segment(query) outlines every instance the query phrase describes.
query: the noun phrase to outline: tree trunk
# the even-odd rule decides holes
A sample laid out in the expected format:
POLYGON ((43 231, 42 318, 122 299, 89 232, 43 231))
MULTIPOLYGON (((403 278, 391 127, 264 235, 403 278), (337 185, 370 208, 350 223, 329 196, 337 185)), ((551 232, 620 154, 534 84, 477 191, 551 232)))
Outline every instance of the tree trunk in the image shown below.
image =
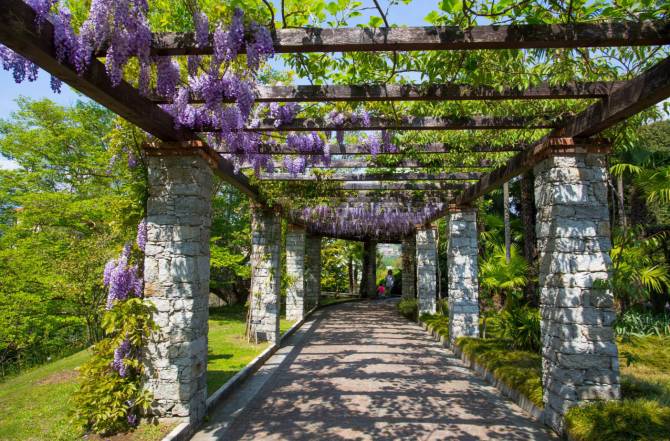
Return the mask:
POLYGON ((623 178, 620 174, 617 178, 617 196, 619 221, 619 225, 624 231, 627 226, 627 222, 625 214, 624 199, 624 187, 623 178))
POLYGON ((503 185, 503 202, 504 232, 505 250, 506 262, 509 266, 511 259, 511 229, 510 224, 509 201, 509 183, 505 182, 503 185))
POLYGON ((537 286, 535 281, 538 272, 537 263, 536 236, 535 232, 536 222, 536 210, 534 196, 534 176, 532 171, 524 174, 520 182, 521 192, 520 202, 521 214, 524 231, 524 256, 529 265, 530 271, 528 275, 529 280, 525 288, 525 296, 528 303, 533 306, 539 306, 539 302, 537 286))

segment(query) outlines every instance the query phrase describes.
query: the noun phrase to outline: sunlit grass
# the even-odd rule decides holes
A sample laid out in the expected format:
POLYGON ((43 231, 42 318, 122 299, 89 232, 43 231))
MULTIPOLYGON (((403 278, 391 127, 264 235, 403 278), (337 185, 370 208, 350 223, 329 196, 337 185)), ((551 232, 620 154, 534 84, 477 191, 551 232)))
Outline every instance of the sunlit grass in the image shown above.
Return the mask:
MULTIPOLYGON (((77 426, 72 423, 73 406, 69 398, 76 389, 77 367, 83 364, 91 356, 87 349, 73 355, 33 369, 8 379, 0 385, 0 440, 31 440, 81 440, 82 434, 77 426)), ((246 312, 242 305, 215 309, 210 315, 209 329, 208 392, 212 393, 266 348, 267 344, 248 344, 244 338, 246 312)), ((107 437, 98 439, 123 439, 123 441, 152 441, 162 439, 173 426, 163 425, 142 424, 136 431, 111 438, 107 437)), ((279 326, 283 333, 293 324, 282 318, 279 326)))

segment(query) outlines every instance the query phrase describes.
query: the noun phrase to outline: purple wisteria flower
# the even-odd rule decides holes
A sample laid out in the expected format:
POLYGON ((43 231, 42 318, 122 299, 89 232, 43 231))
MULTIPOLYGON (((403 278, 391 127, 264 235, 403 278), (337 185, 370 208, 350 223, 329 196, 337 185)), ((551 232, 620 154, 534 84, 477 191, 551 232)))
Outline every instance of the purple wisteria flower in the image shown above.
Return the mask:
POLYGON ((147 235, 148 231, 146 219, 142 219, 138 225, 137 231, 136 242, 139 249, 143 252, 145 251, 147 240, 147 235))
POLYGON ((121 377, 124 378, 128 375, 128 370, 125 364, 125 359, 129 357, 131 353, 132 348, 129 340, 125 339, 118 348, 115 349, 112 364, 111 362, 112 369, 118 372, 121 377))
POLYGON ((111 310, 116 300, 125 300, 131 295, 142 297, 143 284, 138 274, 138 269, 136 265, 129 265, 130 249, 130 245, 126 245, 119 259, 113 259, 107 262, 103 274, 103 285, 108 288, 108 294, 106 308, 111 310))

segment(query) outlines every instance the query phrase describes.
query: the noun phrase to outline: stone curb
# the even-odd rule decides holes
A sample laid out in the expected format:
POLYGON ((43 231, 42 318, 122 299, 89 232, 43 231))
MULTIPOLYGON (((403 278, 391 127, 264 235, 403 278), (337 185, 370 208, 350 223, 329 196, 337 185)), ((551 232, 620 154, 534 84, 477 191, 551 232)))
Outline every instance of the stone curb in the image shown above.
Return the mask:
MULTIPOLYGON (((304 317, 289 328, 280 338, 279 342, 267 348, 213 393, 206 401, 206 410, 208 412, 222 400, 227 397, 235 390, 250 376, 255 372, 281 347, 281 343, 295 332, 304 324, 306 320, 318 307, 316 307, 306 313, 304 317)), ((195 428, 189 422, 184 422, 175 427, 172 431, 165 436, 161 441, 186 441, 191 437, 200 423, 195 428)))
POLYGON ((444 336, 440 335, 424 322, 419 321, 420 326, 433 337, 437 339, 442 346, 450 350, 466 364, 466 366, 473 370, 502 393, 502 395, 512 400, 534 420, 544 424, 543 419, 543 410, 537 406, 527 397, 517 390, 512 388, 496 377, 491 371, 477 363, 474 359, 470 359, 458 346, 452 345, 449 342, 444 336))

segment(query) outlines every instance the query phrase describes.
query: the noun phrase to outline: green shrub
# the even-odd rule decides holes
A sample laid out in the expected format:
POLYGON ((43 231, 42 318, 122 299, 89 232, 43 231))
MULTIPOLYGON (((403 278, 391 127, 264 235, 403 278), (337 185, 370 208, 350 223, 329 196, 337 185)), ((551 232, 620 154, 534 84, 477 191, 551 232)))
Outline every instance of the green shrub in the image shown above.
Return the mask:
POLYGON ((421 321, 427 325, 441 336, 448 338, 449 334, 449 319, 448 315, 439 314, 439 313, 437 314, 423 314, 421 317, 421 321))
POLYGON ((402 298, 397 304, 397 308, 400 313, 407 318, 414 321, 417 321, 418 309, 418 300, 411 298, 402 298))
POLYGON ((437 309, 437 314, 440 314, 447 317, 449 316, 449 308, 448 299, 444 298, 438 301, 436 311, 437 309))
POLYGON ((112 365, 115 360, 115 352, 126 340, 133 348, 141 348, 152 331, 156 326, 152 319, 153 306, 146 303, 140 298, 131 298, 115 302, 114 307, 104 314, 102 324, 106 337, 92 348, 93 355, 80 369, 81 382, 79 390, 74 394, 76 413, 75 417, 85 430, 101 434, 110 434, 128 430, 136 424, 137 415, 145 414, 149 409, 152 399, 151 393, 143 388, 143 366, 140 358, 128 357, 121 361, 125 367, 123 375, 112 365))
POLYGON ((657 336, 670 335, 670 314, 661 314, 657 315, 646 312, 640 312, 632 310, 628 310, 623 314, 618 317, 614 325, 615 332, 620 336, 626 337, 631 336, 655 335, 657 336))
POLYGON ((501 337, 509 341, 512 348, 517 349, 539 352, 541 347, 541 319, 539 310, 533 308, 523 307, 513 307, 504 310, 500 313, 499 328, 501 337))
POLYGON ((570 409, 566 416, 566 428, 575 441, 592 441, 665 440, 670 439, 670 407, 665 407, 654 401, 642 399, 625 399, 621 401, 612 401, 595 403, 570 409))
POLYGON ((541 380, 542 368, 541 357, 538 353, 521 350, 509 350, 509 341, 497 339, 488 339, 461 337, 456 343, 466 355, 492 372, 494 376, 512 388, 522 393, 539 407, 543 407, 542 395, 543 396, 541 380))

